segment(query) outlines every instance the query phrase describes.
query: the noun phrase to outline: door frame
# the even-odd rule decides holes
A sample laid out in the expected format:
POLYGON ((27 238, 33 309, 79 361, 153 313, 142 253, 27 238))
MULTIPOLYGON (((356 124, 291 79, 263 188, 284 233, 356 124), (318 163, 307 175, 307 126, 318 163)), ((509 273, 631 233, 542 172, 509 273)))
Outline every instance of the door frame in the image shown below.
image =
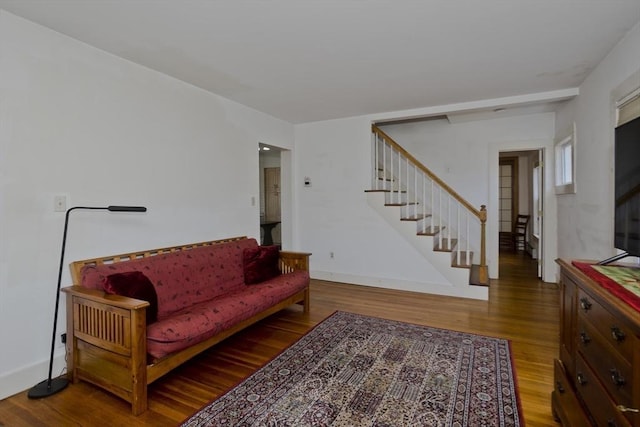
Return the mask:
MULTIPOLYGON (((266 145, 280 152, 280 194, 281 216, 280 222, 281 244, 283 249, 290 250, 294 250, 294 214, 293 201, 294 199, 292 175, 293 177, 293 153, 291 149, 270 143, 258 142, 258 148, 262 145, 266 145)), ((260 203, 256 203, 256 218, 258 219, 255 224, 257 236, 260 236, 260 228, 259 221, 261 208, 260 203)), ((260 161, 258 157, 258 168, 256 176, 257 180, 256 187, 259 195, 262 178, 260 167, 260 161)), ((260 152, 256 149, 258 156, 260 152)))
MULTIPOLYGON (((542 140, 506 141, 494 142, 489 145, 489 193, 487 227, 487 261, 489 268, 489 277, 494 279, 499 277, 498 263, 499 259, 499 244, 498 240, 499 220, 497 213, 499 206, 499 152, 520 151, 529 151, 542 150, 543 164, 553 165, 554 139, 542 140)), ((542 272, 542 280, 546 282, 557 283, 558 277, 558 268, 554 261, 557 256, 557 222, 552 219, 557 217, 557 203, 554 188, 548 183, 553 183, 553 168, 543 167, 543 204, 545 208, 544 217, 546 218, 542 232, 542 248, 541 252, 542 272)))

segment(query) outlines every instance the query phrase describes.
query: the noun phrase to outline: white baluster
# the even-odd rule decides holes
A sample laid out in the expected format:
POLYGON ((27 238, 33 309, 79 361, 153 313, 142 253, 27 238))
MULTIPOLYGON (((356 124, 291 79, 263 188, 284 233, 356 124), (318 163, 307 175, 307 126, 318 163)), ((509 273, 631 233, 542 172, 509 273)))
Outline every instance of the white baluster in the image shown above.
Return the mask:
MULTIPOLYGON (((460 232, 460 205, 458 202, 457 206, 456 213, 457 231, 456 229, 457 239, 458 245, 459 245, 461 241, 460 238, 461 237, 460 232)), ((460 246, 457 247, 456 255, 457 259, 457 263, 460 264, 460 246)))
POLYGON ((427 212, 427 184, 425 181, 425 174, 423 171, 421 175, 422 177, 422 217, 424 218, 422 221, 422 230, 423 234, 426 230, 427 226, 427 218, 426 220, 427 212))
POLYGON ((413 205, 413 214, 417 219, 418 217, 418 167, 415 165, 413 165, 413 186, 415 197, 415 205, 413 205))
POLYGON ((390 181, 389 182, 391 186, 391 202, 393 202, 393 181, 394 177, 393 172, 393 148, 390 143, 389 146, 389 163, 391 166, 391 173, 389 177, 390 181))
POLYGON ((450 197, 448 193, 448 191, 445 195, 446 199, 446 213, 447 217, 445 223, 447 226, 447 239, 449 247, 451 246, 451 240, 452 236, 451 233, 452 225, 451 227, 452 221, 450 217, 450 197))
POLYGON ((386 154, 387 148, 387 144, 385 140, 382 141, 383 144, 382 149, 382 177, 383 189, 387 191, 387 173, 386 168, 387 170, 386 154))
POLYGON ((435 210, 434 197, 434 182, 430 177, 430 200, 431 212, 430 223, 431 233, 433 233, 435 224, 434 223, 435 210))
POLYGON ((378 158, 378 137, 376 132, 372 132, 372 148, 373 152, 372 159, 372 184, 371 188, 378 191, 378 173, 379 175, 377 162, 378 158))
POLYGON ((398 149, 398 187, 397 189, 398 193, 397 204, 401 203, 401 195, 400 191, 402 187, 402 179, 401 162, 402 160, 400 151, 398 149))
MULTIPOLYGON (((438 224, 440 231, 442 228, 443 211, 442 204, 442 190, 439 185, 438 187, 439 197, 439 202, 438 200, 439 206, 439 215, 438 224)), ((442 247, 442 243, 443 235, 445 233, 438 233, 439 237, 439 246, 442 247)))
POLYGON ((409 161, 408 157, 405 157, 406 177, 406 203, 407 203, 405 208, 406 216, 410 216, 410 212, 411 212, 409 203, 411 202, 411 198, 410 196, 411 190, 410 183, 411 183, 409 174, 410 170, 409 165, 409 161))
POLYGON ((467 222, 467 265, 471 265, 471 247, 469 246, 469 242, 471 239, 471 234, 469 234, 469 213, 467 210, 467 216, 466 214, 467 222))

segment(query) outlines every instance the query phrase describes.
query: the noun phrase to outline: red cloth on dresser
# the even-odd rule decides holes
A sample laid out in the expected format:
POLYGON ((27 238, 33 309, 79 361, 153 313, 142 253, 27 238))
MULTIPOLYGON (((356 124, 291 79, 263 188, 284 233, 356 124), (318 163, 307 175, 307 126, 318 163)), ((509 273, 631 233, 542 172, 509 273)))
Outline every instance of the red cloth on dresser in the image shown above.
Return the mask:
POLYGON ((572 264, 603 287, 636 310, 640 312, 640 297, 625 288, 605 275, 595 270, 592 264, 576 261, 572 261, 572 264))

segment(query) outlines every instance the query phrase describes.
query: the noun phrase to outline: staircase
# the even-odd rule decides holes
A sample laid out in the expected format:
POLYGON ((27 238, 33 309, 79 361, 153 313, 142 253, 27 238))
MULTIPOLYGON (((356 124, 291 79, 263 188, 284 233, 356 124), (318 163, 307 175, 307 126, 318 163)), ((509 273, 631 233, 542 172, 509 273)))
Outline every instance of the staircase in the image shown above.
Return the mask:
POLYGON ((428 289, 429 292, 474 298, 488 299, 488 271, 486 261, 485 236, 486 210, 484 205, 476 209, 374 124, 372 130, 372 173, 371 190, 366 190, 368 203, 373 208, 426 258, 451 284, 443 289, 428 289))

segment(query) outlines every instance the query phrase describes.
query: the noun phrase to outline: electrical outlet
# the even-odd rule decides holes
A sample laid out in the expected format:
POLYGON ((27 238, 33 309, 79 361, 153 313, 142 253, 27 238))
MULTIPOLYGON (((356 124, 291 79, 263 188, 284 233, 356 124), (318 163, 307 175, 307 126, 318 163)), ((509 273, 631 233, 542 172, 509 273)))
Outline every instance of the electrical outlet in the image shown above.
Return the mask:
POLYGON ((66 344, 67 339, 67 335, 68 334, 64 333, 60 335, 60 339, 62 344, 66 344))
POLYGON ((334 252, 330 252, 330 258, 333 259, 334 259, 334 252))

